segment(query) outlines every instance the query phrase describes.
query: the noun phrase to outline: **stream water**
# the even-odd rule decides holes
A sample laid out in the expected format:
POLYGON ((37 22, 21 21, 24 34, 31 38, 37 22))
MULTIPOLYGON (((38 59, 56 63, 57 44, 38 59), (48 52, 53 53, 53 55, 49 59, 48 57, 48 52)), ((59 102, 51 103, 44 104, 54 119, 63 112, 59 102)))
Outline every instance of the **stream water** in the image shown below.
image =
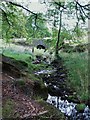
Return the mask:
POLYGON ((60 96, 58 100, 58 97, 56 96, 51 96, 49 93, 48 97, 47 102, 55 106, 56 108, 58 103, 59 104, 59 108, 58 109, 63 113, 66 115, 66 120, 90 120, 90 110, 88 106, 85 108, 83 113, 78 113, 78 112, 75 107, 76 105, 76 103, 71 102, 71 103, 66 100, 61 100, 60 96))
MULTIPOLYGON (((63 75, 61 73, 59 77, 59 75, 55 74, 59 72, 56 72, 56 68, 55 70, 44 70, 34 73, 37 75, 39 75, 44 74, 45 76, 45 80, 44 78, 45 87, 46 85, 48 89, 48 86, 50 90, 51 88, 52 92, 51 93, 51 90, 48 94, 47 102, 53 105, 58 108, 61 112, 65 114, 66 118, 66 120, 90 120, 90 110, 88 106, 86 106, 86 107, 83 112, 84 113, 80 113, 76 110, 76 106, 77 104, 72 102, 68 102, 67 99, 62 100, 60 95, 57 93, 61 92, 61 88, 60 90, 58 85, 61 81, 62 84, 61 78, 62 80, 63 78, 64 77, 60 78, 60 77, 61 76, 65 76, 63 75), (57 76, 59 81, 57 82, 55 78, 57 78, 57 76), (54 92, 56 93, 54 93, 52 94, 53 91, 54 92), (54 76, 51 75, 53 74, 54 76), (53 83, 54 81, 54 85, 53 83), (53 86, 53 90, 52 88, 53 86)), ((67 93, 64 91, 65 94, 64 95, 67 93)))

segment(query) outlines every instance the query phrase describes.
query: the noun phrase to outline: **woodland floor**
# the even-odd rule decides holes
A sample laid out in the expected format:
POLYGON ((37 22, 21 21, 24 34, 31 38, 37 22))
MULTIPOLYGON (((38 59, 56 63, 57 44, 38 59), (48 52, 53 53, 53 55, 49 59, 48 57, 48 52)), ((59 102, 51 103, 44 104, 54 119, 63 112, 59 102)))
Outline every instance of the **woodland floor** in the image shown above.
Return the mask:
MULTIPOLYGON (((3 72, 0 76, 0 78, 2 78, 2 106, 4 107, 3 105, 5 105, 7 101, 8 100, 12 101, 14 103, 13 105, 13 109, 14 107, 12 115, 9 117, 13 116, 17 116, 21 118, 23 118, 35 116, 42 114, 45 112, 44 107, 43 107, 36 102, 36 101, 24 94, 23 90, 22 92, 22 89, 19 88, 14 85, 14 82, 16 78, 12 77, 14 76, 10 76, 5 72, 3 72), (1 76, 2 74, 2 77, 1 76)), ((28 84, 27 81, 26 84, 28 84)))

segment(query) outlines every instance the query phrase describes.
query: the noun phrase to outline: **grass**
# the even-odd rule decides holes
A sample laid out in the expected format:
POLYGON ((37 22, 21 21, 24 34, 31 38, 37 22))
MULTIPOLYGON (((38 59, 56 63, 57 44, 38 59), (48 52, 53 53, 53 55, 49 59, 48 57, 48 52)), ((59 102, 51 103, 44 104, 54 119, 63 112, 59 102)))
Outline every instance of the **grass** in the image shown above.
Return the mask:
POLYGON ((14 50, 6 49, 5 51, 4 49, 3 55, 14 58, 14 59, 23 61, 27 63, 28 65, 28 69, 30 73, 37 71, 39 71, 45 69, 51 69, 51 67, 47 67, 47 64, 42 63, 42 62, 39 64, 32 64, 32 61, 35 60, 35 55, 31 53, 19 52, 18 52, 14 50))
POLYGON ((9 118, 13 117, 14 107, 15 104, 14 103, 12 100, 8 99, 4 105, 4 107, 2 109, 2 114, 3 118, 9 118))
POLYGON ((32 62, 35 58, 33 54, 32 53, 28 53, 18 52, 14 50, 6 49, 5 51, 4 49, 3 55, 13 58, 17 60, 23 61, 27 63, 28 65, 28 70, 29 68, 31 73, 32 72, 34 68, 33 64, 32 63, 32 62))
POLYGON ((76 91, 77 97, 78 98, 80 102, 86 102, 89 98, 90 94, 89 96, 88 85, 89 84, 88 77, 88 54, 87 52, 81 53, 63 53, 63 52, 59 55, 64 59, 65 63, 65 64, 68 70, 68 78, 67 85, 70 86, 71 89, 75 91, 76 91))
POLYGON ((27 54, 25 53, 17 52, 13 50, 5 49, 7 50, 4 50, 3 54, 10 57, 15 58, 17 60, 27 61, 31 59, 34 59, 34 55, 33 57, 32 53, 27 54))

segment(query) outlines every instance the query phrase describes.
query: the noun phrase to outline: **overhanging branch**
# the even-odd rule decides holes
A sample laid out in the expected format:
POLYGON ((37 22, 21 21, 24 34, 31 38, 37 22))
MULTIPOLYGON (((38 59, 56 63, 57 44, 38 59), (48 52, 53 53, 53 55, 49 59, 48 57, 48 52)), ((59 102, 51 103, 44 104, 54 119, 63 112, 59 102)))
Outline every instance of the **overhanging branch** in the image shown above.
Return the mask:
POLYGON ((3 2, 9 3, 18 7, 20 7, 25 10, 29 12, 30 13, 35 14, 33 15, 37 15, 37 14, 25 7, 24 6, 17 3, 13 2, 9 0, 0 0, 3 2))
POLYGON ((90 11, 89 6, 90 8, 90 4, 85 5, 81 5, 77 0, 75 0, 76 4, 81 8, 79 9, 81 14, 85 14, 83 15, 88 18, 89 20, 90 18, 87 14, 86 14, 84 10, 90 11))
POLYGON ((11 2, 10 0, 9 3, 18 7, 20 7, 31 13, 35 15, 38 15, 25 7, 19 4, 11 2))
MULTIPOLYGON (((33 13, 31 14, 35 15, 35 19, 37 19, 37 15, 39 14, 35 13, 22 5, 9 1, 4 0, 6 1, 5 2, 9 3, 18 7, 20 7, 25 10, 29 12, 29 13, 33 13)), ((45 21, 47 20, 43 18, 44 22, 45 21)), ((39 16, 38 19, 41 19, 39 16)))

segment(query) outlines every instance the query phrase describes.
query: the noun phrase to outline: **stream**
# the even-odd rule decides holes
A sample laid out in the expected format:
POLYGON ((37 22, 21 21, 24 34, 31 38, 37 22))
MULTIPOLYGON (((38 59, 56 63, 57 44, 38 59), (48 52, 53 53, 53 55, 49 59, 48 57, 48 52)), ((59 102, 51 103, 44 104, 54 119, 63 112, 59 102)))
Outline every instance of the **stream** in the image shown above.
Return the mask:
POLYGON ((59 104, 59 108, 58 108, 61 112, 65 114, 66 118, 66 120, 90 120, 90 110, 88 106, 85 108, 83 113, 78 113, 78 112, 75 107, 76 105, 76 103, 71 102, 71 103, 66 100, 61 100, 60 96, 58 101, 58 97, 56 96, 51 96, 49 93, 48 97, 47 102, 55 106, 56 108, 58 103, 59 104))
POLYGON ((66 73, 64 72, 63 67, 59 67, 61 68, 50 70, 42 70, 38 72, 35 73, 36 75, 41 76, 43 75, 45 77, 42 77, 45 85, 47 87, 48 91, 48 95, 47 102, 51 104, 52 105, 53 105, 58 108, 61 112, 65 114, 66 118, 66 120, 90 120, 90 109, 87 105, 86 107, 82 113, 81 113, 76 110, 76 106, 77 104, 73 102, 68 101, 67 98, 69 93, 67 91, 71 92, 69 91, 71 90, 68 90, 65 86, 66 77, 66 73))

